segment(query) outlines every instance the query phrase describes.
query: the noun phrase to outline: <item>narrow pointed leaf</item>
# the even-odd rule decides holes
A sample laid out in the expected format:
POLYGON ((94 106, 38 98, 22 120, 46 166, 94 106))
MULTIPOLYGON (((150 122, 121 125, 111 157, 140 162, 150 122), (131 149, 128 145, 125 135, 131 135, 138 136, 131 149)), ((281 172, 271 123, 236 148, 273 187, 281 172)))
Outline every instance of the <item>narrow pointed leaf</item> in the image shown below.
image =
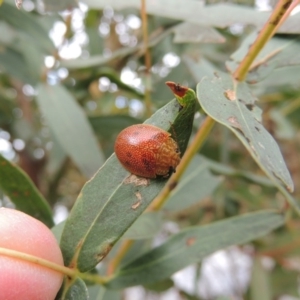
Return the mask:
POLYGON ((216 251, 233 245, 245 243, 263 236, 284 224, 284 216, 273 211, 259 211, 261 212, 252 213, 237 217, 232 218, 204 226, 197 226, 188 228, 173 236, 162 245, 146 253, 140 257, 121 268, 117 274, 107 283, 108 288, 119 289, 130 286, 155 283, 169 277, 176 272, 189 265, 200 261, 208 255, 216 251))
POLYGON ((10 24, 12 27, 17 29, 25 34, 26 34, 28 41, 38 46, 42 49, 48 53, 54 52, 54 45, 49 37, 48 33, 40 24, 36 16, 32 14, 28 13, 23 10, 18 10, 13 3, 11 4, 4 2, 0 8, 0 20, 3 20, 10 24))
POLYGON ((85 283, 82 279, 78 278, 75 281, 69 282, 65 285, 65 287, 63 295, 59 297, 59 300, 79 300, 77 299, 84 300, 88 300, 89 298, 87 287, 85 283))
POLYGON ((216 30, 214 28, 187 22, 182 22, 184 23, 179 24, 174 30, 175 35, 174 36, 173 42, 176 43, 223 43, 225 42, 225 38, 216 30))
POLYGON ((204 78, 197 86, 197 94, 200 104, 206 113, 218 122, 228 127, 241 141, 258 164, 271 179, 278 183, 282 183, 289 191, 293 191, 294 185, 279 148, 272 136, 268 132, 261 123, 261 110, 255 104, 256 100, 248 87, 245 83, 239 83, 235 88, 232 79, 226 74, 212 78, 204 78))
MULTIPOLYGON (((300 65, 300 43, 299 38, 292 40, 287 40, 283 38, 274 37, 269 41, 258 55, 252 64, 247 75, 246 81, 250 83, 256 83, 262 80, 272 73, 276 69, 291 66, 300 65)), ((246 38, 243 42, 241 46, 236 52, 232 54, 230 61, 226 62, 227 68, 233 73, 235 72, 243 58, 247 55, 249 48, 256 38, 258 33, 254 32, 246 38)))
POLYGON ((37 89, 38 93, 37 99, 40 109, 53 133, 66 153, 68 154, 86 177, 90 178, 104 162, 104 157, 99 147, 98 143, 86 116, 82 109, 73 97, 64 87, 59 85, 55 86, 51 86, 44 84, 40 84, 37 89))
POLYGON ((252 276, 250 284, 250 299, 253 300, 259 299, 262 300, 271 300, 273 299, 271 291, 270 280, 270 275, 268 272, 263 266, 261 262, 260 257, 256 257, 254 261, 252 269, 252 276))
POLYGON ((127 115, 108 115, 106 116, 99 116, 89 117, 89 121, 91 124, 94 130, 97 134, 102 136, 109 137, 119 132, 123 129, 131 125, 137 124, 142 122, 141 120, 131 117, 127 115))
POLYGON ((110 290, 106 289, 102 286, 96 285, 98 286, 92 286, 88 287, 89 297, 90 300, 121 300, 123 299, 121 291, 110 290))
POLYGON ((211 195, 215 188, 220 184, 222 180, 220 177, 214 176, 210 173, 209 166, 208 162, 203 158, 199 156, 195 156, 176 188, 172 190, 170 197, 164 208, 169 211, 179 211, 199 202, 206 197, 211 195))
MULTIPOLYGON (((253 25, 256 27, 261 27, 266 22, 270 15, 270 12, 260 12, 256 9, 252 7, 243 5, 228 3, 221 3, 203 6, 202 1, 186 0, 165 0, 163 1, 149 1, 146 7, 148 15, 149 14, 173 19, 186 21, 202 25, 213 27, 225 28, 235 24, 253 25)), ((288 18, 283 25, 279 27, 278 32, 281 33, 300 33, 300 14, 294 14, 293 16, 288 18)), ((133 8, 140 9, 141 5, 140 0, 121 1, 119 0, 110 0, 109 5, 115 9, 133 8)), ((107 4, 107 0, 83 0, 90 8, 99 9, 103 9, 107 4)))
POLYGON ((5 193, 16 206, 17 209, 24 212, 41 221, 50 227, 54 224, 53 222, 51 209, 47 202, 35 186, 34 184, 25 172, 15 165, 10 162, 0 155, 0 186, 1 190, 5 193))
MULTIPOLYGON (((86 271, 92 268, 100 261, 104 258, 111 248, 146 208, 163 187, 167 180, 159 179, 151 180, 130 175, 120 164, 115 155, 113 154, 91 180, 85 184, 72 210, 64 228, 61 240, 61 248, 63 253, 65 264, 72 267, 76 267, 81 271, 86 271)), ((180 149, 185 149, 187 143, 191 132, 190 123, 194 116, 195 94, 191 89, 183 88, 187 96, 179 99, 185 105, 182 109, 177 100, 173 100, 154 114, 146 123, 152 124, 165 130, 175 130, 176 134, 179 138, 178 142, 180 149), (192 104, 185 103, 186 97, 192 104), (186 122, 189 126, 184 126, 186 122), (186 129, 190 127, 190 132, 186 129)))
POLYGON ((23 56, 18 52, 9 47, 7 47, 1 50, 0 53, 0 67, 5 70, 6 73, 10 75, 10 76, 19 80, 22 82, 33 85, 37 82, 31 76, 32 72, 28 70, 28 66, 23 56))
POLYGON ((41 1, 44 7, 44 11, 47 12, 58 12, 64 10, 70 10, 73 8, 78 6, 78 4, 76 0, 43 0, 41 1))
POLYGON ((162 225, 163 221, 162 214, 158 212, 146 212, 138 218, 136 222, 126 231, 122 238, 135 240, 152 238, 160 229, 162 225))
MULTIPOLYGON (((63 66, 69 69, 78 69, 91 67, 96 66, 98 67, 106 64, 111 61, 127 56, 140 50, 144 50, 144 45, 145 44, 141 43, 137 45, 132 47, 125 47, 115 50, 110 56, 100 55, 96 55, 89 57, 85 59, 79 58, 81 59, 74 59, 66 60, 61 62, 62 66, 63 66)), ((158 44, 160 41, 171 33, 173 29, 170 28, 161 33, 149 40, 148 47, 152 47, 158 44)))

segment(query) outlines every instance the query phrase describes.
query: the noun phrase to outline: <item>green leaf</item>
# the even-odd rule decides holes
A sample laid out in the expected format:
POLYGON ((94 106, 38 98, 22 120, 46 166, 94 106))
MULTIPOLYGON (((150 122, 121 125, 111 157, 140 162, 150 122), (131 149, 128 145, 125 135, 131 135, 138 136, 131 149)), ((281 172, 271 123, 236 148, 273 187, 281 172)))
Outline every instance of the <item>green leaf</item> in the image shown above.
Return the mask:
POLYGON ((212 65, 209 61, 204 58, 201 58, 200 61, 196 61, 189 57, 190 56, 185 56, 184 55, 183 60, 185 64, 189 70, 192 76, 195 80, 197 82, 198 82, 205 76, 213 76, 214 72, 218 70, 217 68, 212 65))
POLYGON ((65 151, 57 140, 55 135, 51 133, 51 140, 53 144, 52 147, 48 153, 47 165, 46 166, 46 171, 48 178, 52 181, 60 170, 61 170, 67 157, 65 151))
POLYGON ((135 240, 152 238, 160 229, 163 223, 162 214, 157 212, 147 212, 140 216, 137 220, 125 233, 122 238, 135 240))
POLYGON ((225 38, 216 30, 212 28, 197 24, 186 22, 184 22, 176 26, 174 30, 175 35, 174 36, 173 42, 176 43, 223 43, 225 42, 225 38))
POLYGON ((216 251, 233 245, 245 243, 263 236, 284 224, 284 216, 273 211, 259 211, 261 212, 252 213, 241 216, 228 219, 204 226, 197 226, 188 228, 173 236, 162 245, 149 251, 140 257, 121 268, 107 283, 108 288, 119 289, 135 285, 155 283, 169 277, 176 272, 189 265, 200 261, 208 255, 216 251))
POLYGON ((119 132, 123 129, 127 127, 135 124, 142 123, 142 121, 138 119, 131 117, 127 115, 110 115, 106 116, 97 116, 89 117, 89 121, 91 124, 95 132, 100 135, 105 137, 109 137, 119 132))
POLYGON ((206 197, 211 195, 214 190, 222 181, 222 179, 212 175, 209 170, 209 165, 204 158, 199 156, 195 156, 193 160, 190 164, 176 188, 172 190, 170 197, 168 201, 164 207, 164 209, 174 211, 179 211, 199 202, 206 197))
POLYGON ((76 0, 42 0, 41 3, 43 6, 45 12, 58 12, 64 10, 70 10, 73 8, 78 6, 78 4, 76 0))
POLYGON ((254 263, 252 269, 252 276, 250 286, 250 292, 251 300, 257 300, 255 299, 264 300, 269 300, 273 299, 270 288, 270 277, 268 273, 263 267, 260 259, 259 257, 254 260, 254 263))
POLYGON ((206 113, 218 122, 229 128, 241 141, 250 153, 253 158, 269 177, 276 182, 283 183, 289 191, 293 191, 294 185, 279 148, 272 136, 268 133, 261 123, 261 111, 255 104, 256 100, 248 87, 245 83, 239 83, 235 88, 231 77, 223 74, 213 78, 204 78, 197 86, 197 94, 200 104, 206 113))
POLYGON ((298 66, 293 66, 277 69, 274 70, 267 78, 260 82, 259 82, 253 86, 257 95, 262 95, 274 91, 278 92, 278 90, 282 89, 286 90, 293 89, 298 89, 299 88, 300 78, 300 66, 296 65, 298 66))
POLYGON ((50 208, 47 202, 35 186, 34 184, 25 172, 15 165, 10 162, 0 155, 0 187, 3 191, 10 199, 16 206, 17 209, 24 212, 41 221, 50 227, 53 226, 52 213, 50 208))
POLYGON ((15 40, 17 36, 17 34, 16 30, 15 30, 5 22, 1 21, 0 22, 0 32, 6 32, 5 36, 4 34, 0 36, 0 43, 6 45, 12 45, 15 40))
MULTIPOLYGON (((21 54, 9 47, 5 48, 0 50, 0 66, 11 76, 21 81, 21 82, 28 83, 32 85, 36 84, 35 83, 35 81, 31 76, 31 71, 29 71, 28 66, 23 57, 21 54)), ((1 12, 1 7, 0 10, 1 12)))
MULTIPOLYGON (((196 96, 193 90, 175 83, 168 81, 166 83, 171 90, 175 96, 180 106, 180 113, 177 115, 175 120, 168 130, 176 141, 179 147, 181 154, 181 158, 184 153, 188 144, 189 139, 187 136, 189 137, 192 131, 193 124, 196 105, 196 96)), ((145 123, 149 123, 146 119, 145 123)), ((162 116, 166 113, 163 112, 162 116)))
POLYGON ((254 173, 241 170, 233 168, 224 164, 219 163, 215 161, 205 158, 205 159, 208 164, 209 169, 213 172, 217 174, 229 176, 233 176, 240 177, 245 179, 263 186, 272 187, 274 187, 274 183, 269 179, 267 177, 254 174, 254 173))
POLYGON ((32 43, 28 43, 28 41, 24 35, 22 35, 18 43, 17 44, 20 50, 23 55, 26 66, 31 78, 33 78, 34 82, 38 82, 41 77, 43 69, 45 68, 44 63, 44 56, 41 50, 36 45, 32 43))
MULTIPOLYGON (((154 1, 148 2, 146 7, 147 13, 158 16, 185 21, 206 26, 225 28, 238 23, 245 25, 253 25, 260 28, 267 20, 270 14, 269 12, 260 12, 252 7, 238 4, 225 3, 203 6, 202 2, 190 0, 165 0, 163 1, 154 1)), ((292 17, 288 18, 282 26, 277 31, 281 33, 300 33, 300 14, 296 14, 292 17)), ((124 1, 120 0, 110 0, 110 6, 113 8, 118 10, 130 7, 140 9, 141 4, 139 0, 124 1)), ((90 8, 97 9, 103 9, 107 4, 107 0, 83 0, 90 8)))
POLYGON ((293 140, 297 133, 290 120, 277 109, 273 107, 269 112, 270 117, 274 123, 275 124, 276 136, 279 139, 286 139, 293 140))
POLYGON ((148 290, 156 292, 162 292, 167 290, 173 287, 174 285, 174 283, 172 279, 168 278, 158 282, 157 282, 153 284, 145 285, 144 287, 148 290))
POLYGON ((122 293, 119 291, 110 290, 106 289, 102 286, 92 286, 88 287, 89 296, 89 300, 122 300, 122 293))
POLYGON ((70 282, 67 278, 67 282, 64 286, 63 295, 62 294, 59 298, 59 300, 79 300, 77 299, 84 300, 88 300, 89 298, 88 291, 85 283, 82 279, 78 278, 77 277, 75 281, 71 280, 70 282))
MULTIPOLYGON (((99 55, 95 55, 85 59, 78 59, 66 60, 61 62, 62 66, 72 70, 73 69, 77 69, 93 67, 98 67, 106 64, 116 59, 119 59, 134 53, 140 50, 144 50, 144 45, 145 44, 141 43, 136 46, 132 47, 126 47, 120 48, 116 50, 109 56, 99 55)), ((170 28, 155 36, 149 40, 148 47, 152 47, 156 45, 173 31, 173 28, 170 28)))
POLYGON ((54 45, 49 37, 48 33, 44 28, 40 26, 40 24, 37 19, 37 17, 32 14, 26 13, 25 11, 16 9, 15 5, 11 5, 5 2, 4 2, 0 8, 0 19, 5 21, 13 27, 26 34, 27 39, 28 43, 32 43, 38 46, 42 49, 48 53, 54 52, 54 45))
MULTIPOLYGON (((299 297, 298 280, 298 274, 297 270, 290 270, 286 268, 283 266, 276 265, 274 269, 272 271, 270 275, 271 277, 271 284, 272 290, 271 290, 273 298, 274 299, 275 299, 283 294, 283 292, 296 298, 299 297)), ((297 260, 298 254, 296 257, 295 255, 295 260, 297 260)), ((297 261, 289 263, 293 263, 292 264, 296 262, 297 261)))
MULTIPOLYGON (((253 62, 247 75, 247 82, 252 83, 256 83, 262 80, 272 73, 276 69, 300 64, 300 45, 299 38, 293 40, 289 40, 282 38, 274 37, 268 42, 253 62)), ((227 68, 233 73, 235 72, 243 58, 247 55, 249 48, 257 37, 257 33, 255 32, 246 38, 243 42, 241 46, 236 52, 231 55, 231 60, 226 63, 227 68)))
POLYGON ((61 85, 52 86, 44 84, 40 84, 37 89, 38 94, 37 99, 40 109, 53 133, 64 150, 72 159, 86 177, 90 178, 104 162, 104 158, 94 134, 85 114, 71 94, 61 85))
MULTIPOLYGON (((165 105, 165 99, 167 99, 169 91, 165 84, 165 78, 160 78, 162 77, 158 76, 153 80, 155 83, 155 89, 153 89, 151 95, 151 99, 157 103, 161 105, 165 105)), ((181 61, 178 66, 174 68, 171 69, 169 74, 168 75, 168 80, 170 80, 174 82, 184 82, 189 78, 190 78, 190 72, 187 68, 185 64, 181 61)), ((189 79, 188 84, 189 82, 189 86, 195 86, 198 81, 194 81, 191 79, 189 79)))
POLYGON ((51 228, 51 230, 55 237, 58 243, 60 242, 61 236, 65 225, 65 221, 63 221, 58 224, 57 224, 51 228))
MULTIPOLYGON (((97 263, 103 259, 117 241, 147 207, 163 187, 166 181, 162 179, 151 180, 130 175, 120 164, 115 155, 113 154, 91 180, 85 184, 69 216, 64 229, 61 240, 61 247, 66 265, 76 267, 81 271, 86 271, 93 268, 97 263)), ((171 127, 179 128, 177 134, 181 137, 179 141, 183 148, 187 142, 190 134, 186 129, 183 123, 188 113, 193 120, 194 112, 189 110, 189 104, 183 109, 175 99, 159 110, 149 119, 145 122, 156 126, 165 130, 171 130, 171 127), (183 137, 183 131, 185 131, 185 141, 183 137)), ((189 89, 187 91, 188 96, 194 95, 190 100, 195 102, 195 93, 189 89)), ((186 120, 188 124, 190 120, 186 120)))

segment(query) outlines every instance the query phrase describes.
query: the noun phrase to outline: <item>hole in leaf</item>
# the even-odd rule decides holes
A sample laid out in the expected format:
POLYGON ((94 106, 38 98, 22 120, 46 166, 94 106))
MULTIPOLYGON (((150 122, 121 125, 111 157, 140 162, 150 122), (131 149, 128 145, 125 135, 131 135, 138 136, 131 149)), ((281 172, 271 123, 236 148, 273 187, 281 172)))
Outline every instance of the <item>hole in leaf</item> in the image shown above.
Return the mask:
POLYGON ((252 111, 254 109, 254 105, 252 104, 247 104, 244 106, 246 106, 248 110, 252 111))

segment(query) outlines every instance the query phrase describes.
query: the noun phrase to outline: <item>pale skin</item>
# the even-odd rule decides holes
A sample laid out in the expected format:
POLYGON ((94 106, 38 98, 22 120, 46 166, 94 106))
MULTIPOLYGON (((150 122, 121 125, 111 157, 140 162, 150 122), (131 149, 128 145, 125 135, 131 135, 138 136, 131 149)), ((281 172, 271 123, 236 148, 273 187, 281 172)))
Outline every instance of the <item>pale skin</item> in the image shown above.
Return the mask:
MULTIPOLYGON (((62 283, 63 275, 47 268, 21 259, 17 259, 0 253, 0 300, 41 300, 53 300, 55 297, 62 283)), ((63 258, 57 242, 51 231, 41 222, 21 212, 15 210, 4 208, 0 208, 0 248, 10 249, 36 256, 63 266, 63 258)))

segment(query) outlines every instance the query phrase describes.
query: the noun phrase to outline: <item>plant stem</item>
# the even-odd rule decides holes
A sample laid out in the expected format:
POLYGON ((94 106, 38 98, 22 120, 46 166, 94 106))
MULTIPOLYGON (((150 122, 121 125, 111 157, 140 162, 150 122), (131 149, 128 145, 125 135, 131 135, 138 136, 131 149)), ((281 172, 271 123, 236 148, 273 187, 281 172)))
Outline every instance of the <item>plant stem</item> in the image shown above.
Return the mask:
POLYGON ((109 263, 107 270, 107 275, 112 275, 124 257, 128 251, 132 246, 134 243, 134 241, 132 240, 127 240, 123 242, 119 248, 117 253, 114 257, 109 263))
POLYGON ((153 211, 157 211, 164 205, 168 198, 171 192, 176 186, 179 180, 188 166, 190 162, 195 155, 198 151, 205 141, 211 130, 215 122, 210 116, 207 116, 203 123, 200 127, 191 144, 190 144, 182 158, 180 163, 176 169, 176 173, 171 176, 168 182, 165 186, 160 193, 152 203, 149 209, 153 211))
MULTIPOLYGON (((244 80, 251 65, 261 50, 275 33, 278 28, 288 16, 286 13, 287 10, 290 11, 289 8, 293 0, 280 0, 276 6, 274 10, 269 19, 262 29, 258 35, 256 39, 249 49, 249 50, 245 57, 236 70, 233 75, 237 81, 242 81, 244 80)), ((297 2, 299 1, 294 1, 297 2)))
POLYGON ((0 254, 6 256, 14 258, 21 259, 22 261, 26 261, 41 266, 45 267, 45 268, 53 270, 68 276, 70 277, 74 277, 76 275, 76 271, 64 266, 48 261, 48 260, 25 253, 14 250, 1 247, 0 248, 0 254))
POLYGON ((29 254, 14 250, 1 247, 0 248, 0 255, 1 255, 13 258, 35 264, 43 267, 47 269, 50 269, 57 272, 67 276, 71 278, 74 278, 79 277, 83 279, 92 281, 96 283, 103 284, 107 281, 107 277, 101 277, 98 275, 91 274, 87 273, 82 273, 74 269, 69 268, 49 261, 45 259, 29 254))
POLYGON ((152 87, 151 78, 151 59, 148 40, 148 23, 146 9, 146 0, 141 0, 141 17, 142 21, 143 37, 145 56, 145 65, 146 69, 145 76, 145 97, 146 115, 147 117, 151 116, 151 95, 150 95, 152 87))

